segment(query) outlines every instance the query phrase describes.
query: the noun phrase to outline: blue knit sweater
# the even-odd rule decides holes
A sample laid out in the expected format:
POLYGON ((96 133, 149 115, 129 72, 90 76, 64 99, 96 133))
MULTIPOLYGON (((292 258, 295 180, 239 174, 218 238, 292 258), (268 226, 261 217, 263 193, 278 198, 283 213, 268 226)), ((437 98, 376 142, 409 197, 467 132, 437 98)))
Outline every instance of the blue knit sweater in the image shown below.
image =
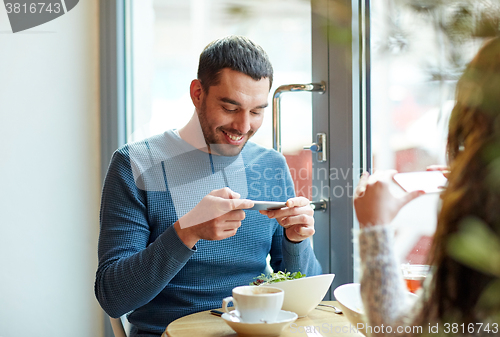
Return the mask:
POLYGON ((256 211, 246 210, 246 216, 235 236, 219 241, 200 240, 195 247, 186 247, 176 234, 173 224, 212 190, 227 187, 241 194, 242 198, 256 200, 285 201, 294 195, 293 184, 284 158, 276 152, 248 142, 238 157, 213 156, 192 147, 181 139, 175 131, 168 131, 163 134, 121 148, 114 153, 106 176, 102 196, 98 253, 99 261, 95 284, 96 297, 105 311, 112 317, 118 317, 126 313, 133 327, 132 336, 160 335, 171 321, 188 314, 221 306, 222 298, 231 295, 232 288, 249 283, 266 270, 266 258, 269 253, 273 270, 300 271, 309 276, 320 274, 321 268, 312 251, 309 238, 300 243, 293 243, 284 238, 283 230, 275 219, 270 219, 256 211))

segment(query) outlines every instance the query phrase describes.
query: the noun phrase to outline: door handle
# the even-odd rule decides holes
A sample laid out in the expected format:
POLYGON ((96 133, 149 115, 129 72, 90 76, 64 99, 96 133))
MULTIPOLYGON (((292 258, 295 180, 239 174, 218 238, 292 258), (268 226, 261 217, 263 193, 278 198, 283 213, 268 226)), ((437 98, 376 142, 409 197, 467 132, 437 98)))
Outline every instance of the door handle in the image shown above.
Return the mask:
MULTIPOLYGON (((319 83, 281 85, 275 91, 273 97, 272 111, 273 137, 273 148, 280 153, 282 152, 281 145, 281 109, 280 105, 281 99, 281 94, 287 92, 317 92, 321 94, 326 93, 326 84, 323 82, 319 83)), ((327 142, 325 133, 317 135, 318 140, 309 147, 310 150, 318 154, 318 161, 326 161, 326 150, 327 142)), ((328 204, 326 200, 323 199, 319 201, 314 201, 310 203, 311 207, 316 211, 326 212, 328 204)))
POLYGON ((317 92, 323 94, 326 90, 326 85, 323 81, 322 83, 296 84, 280 85, 275 91, 273 96, 272 111, 273 137, 273 148, 277 151, 281 153, 281 109, 280 104, 281 98, 281 94, 287 92, 317 92))

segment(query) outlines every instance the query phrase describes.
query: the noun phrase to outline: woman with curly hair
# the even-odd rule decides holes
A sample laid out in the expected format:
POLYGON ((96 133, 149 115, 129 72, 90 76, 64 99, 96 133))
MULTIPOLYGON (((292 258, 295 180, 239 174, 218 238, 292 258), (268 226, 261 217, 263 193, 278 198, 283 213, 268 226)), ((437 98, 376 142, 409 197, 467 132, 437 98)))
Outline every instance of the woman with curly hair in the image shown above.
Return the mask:
POLYGON ((491 255, 496 257, 479 259, 473 256, 474 248, 500 247, 500 128, 500 37, 488 41, 469 64, 457 84, 456 101, 449 123, 447 153, 450 170, 447 187, 441 196, 442 202, 435 234, 429 256, 432 271, 419 295, 418 301, 413 305, 407 303, 406 288, 392 247, 393 231, 389 225, 403 206, 425 192, 419 191, 409 193, 401 198, 394 197, 389 190, 389 182, 395 172, 376 173, 371 177, 365 172, 357 187, 354 203, 360 226, 360 251, 363 274, 361 285, 361 293, 369 321, 368 325, 375 327, 372 335, 433 335, 450 333, 450 335, 500 335, 500 294, 494 291, 500 288, 499 274, 500 267, 499 252, 491 251, 491 255), (476 246, 469 244, 475 239, 476 246))

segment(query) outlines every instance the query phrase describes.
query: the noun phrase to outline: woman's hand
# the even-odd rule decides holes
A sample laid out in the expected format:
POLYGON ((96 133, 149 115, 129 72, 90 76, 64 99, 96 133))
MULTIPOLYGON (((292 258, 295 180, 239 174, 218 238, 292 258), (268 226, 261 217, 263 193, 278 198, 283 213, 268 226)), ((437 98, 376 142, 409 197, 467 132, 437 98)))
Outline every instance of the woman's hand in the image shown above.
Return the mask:
POLYGON ((414 191, 399 198, 393 196, 389 189, 389 185, 397 171, 392 170, 388 171, 379 171, 370 176, 366 171, 362 176, 355 191, 354 200, 354 205, 357 217, 361 227, 389 224, 396 216, 402 207, 419 196, 426 193, 423 191, 414 191))

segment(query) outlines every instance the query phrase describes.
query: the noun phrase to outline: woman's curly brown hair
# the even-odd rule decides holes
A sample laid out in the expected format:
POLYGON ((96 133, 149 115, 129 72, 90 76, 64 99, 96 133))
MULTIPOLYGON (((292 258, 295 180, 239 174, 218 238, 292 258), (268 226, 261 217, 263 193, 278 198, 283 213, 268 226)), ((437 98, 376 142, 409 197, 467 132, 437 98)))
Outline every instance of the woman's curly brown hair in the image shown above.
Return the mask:
POLYGON ((458 232, 464 219, 478 218, 500 237, 500 188, 491 177, 495 174, 500 178, 500 172, 492 172, 494 160, 500 161, 500 38, 494 38, 486 43, 467 67, 457 84, 455 105, 450 118, 447 151, 450 172, 447 189, 442 193, 442 205, 438 218, 438 223, 430 253, 430 262, 435 268, 430 288, 424 316, 445 320, 451 317, 466 323, 477 322, 489 314, 476 306, 482 292, 493 279, 492 275, 487 275, 458 261, 448 254, 447 247, 449 237, 458 232))

